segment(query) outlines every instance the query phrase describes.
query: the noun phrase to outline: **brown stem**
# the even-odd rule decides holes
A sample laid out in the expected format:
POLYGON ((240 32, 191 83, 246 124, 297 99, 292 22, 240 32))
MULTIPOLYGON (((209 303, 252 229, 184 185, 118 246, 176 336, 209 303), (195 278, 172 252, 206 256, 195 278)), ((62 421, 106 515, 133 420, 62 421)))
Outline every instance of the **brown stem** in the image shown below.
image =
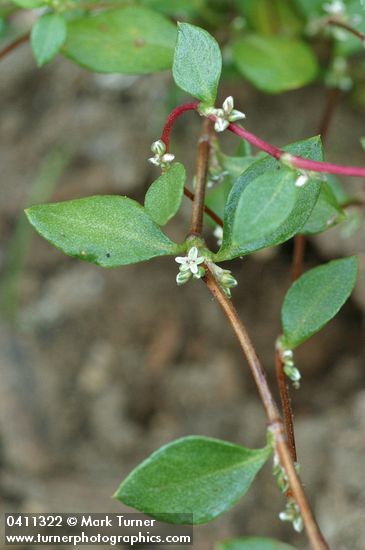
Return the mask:
POLYGON ((297 457, 295 440, 292 409, 287 381, 283 368, 284 367, 279 350, 276 350, 275 356, 276 376, 279 389, 281 403, 284 419, 285 430, 287 436, 288 444, 292 459, 295 463, 297 461, 297 457))
POLYGON ((299 278, 302 272, 303 267, 303 263, 306 245, 306 240, 305 236, 301 234, 297 234, 294 238, 294 247, 292 263, 292 269, 291 278, 293 282, 299 278))
POLYGON ((327 90, 326 103, 321 122, 320 121, 319 132, 323 145, 327 139, 329 128, 333 118, 334 113, 339 102, 341 95, 341 91, 336 88, 327 90))
POLYGON ((313 550, 328 550, 329 548, 316 522, 305 494, 300 480, 295 469, 294 463, 286 440, 285 429, 276 404, 269 388, 263 368, 256 354, 255 350, 246 330, 235 309, 231 302, 225 295, 219 286, 210 270, 209 266, 206 266, 206 275, 204 279, 209 289, 223 310, 237 337, 243 352, 247 360, 254 379, 264 407, 268 421, 269 429, 273 435, 276 451, 278 454, 282 467, 284 468, 288 478, 291 491, 300 509, 306 531, 313 550))
MULTIPOLYGON (((212 210, 207 206, 204 205, 204 212, 218 225, 223 228, 223 220, 212 210)), ((186 197, 188 197, 191 201, 195 201, 194 200, 195 195, 188 188, 184 187, 184 193, 186 197)))
POLYGON ((20 37, 4 48, 0 51, 0 60, 4 58, 5 57, 15 49, 22 44, 28 41, 30 36, 30 32, 20 37))
POLYGON ((205 190, 209 164, 210 142, 210 131, 209 133, 210 121, 205 119, 202 126, 202 131, 199 139, 196 168, 195 191, 192 212, 191 230, 189 234, 200 236, 202 232, 203 224, 205 190))
POLYGON ((341 20, 334 18, 330 18, 327 20, 327 24, 334 26, 340 27, 346 30, 352 34, 357 37, 362 41, 364 46, 365 46, 365 34, 352 27, 345 22, 341 20))
MULTIPOLYGON (((328 546, 323 537, 315 520, 296 471, 294 464, 286 439, 285 429, 276 404, 269 388, 264 371, 246 330, 236 310, 217 282, 209 264, 204 264, 206 271, 204 281, 223 310, 237 337, 248 363, 264 407, 268 421, 268 425, 273 437, 276 451, 279 457, 280 462, 286 473, 289 481, 290 489, 300 509, 303 520, 309 539, 314 550, 328 550, 328 546)), ((198 147, 196 182, 196 191, 193 204, 192 227, 192 235, 201 235, 204 207, 204 198, 206 182, 208 171, 210 142, 209 137, 209 126, 203 122, 203 128, 198 147)))

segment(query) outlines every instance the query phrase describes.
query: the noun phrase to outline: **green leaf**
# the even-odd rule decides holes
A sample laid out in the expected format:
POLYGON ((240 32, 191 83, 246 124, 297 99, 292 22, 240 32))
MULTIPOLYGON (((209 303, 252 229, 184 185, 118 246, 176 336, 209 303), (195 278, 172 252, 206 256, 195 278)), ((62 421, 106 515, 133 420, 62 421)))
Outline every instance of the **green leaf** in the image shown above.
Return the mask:
POLYGON ((253 450, 216 439, 197 436, 191 436, 174 441, 155 452, 129 475, 116 492, 115 497, 123 503, 162 521, 179 524, 187 523, 186 514, 193 514, 193 524, 201 524, 212 520, 229 509, 245 494, 258 472, 271 454, 271 447, 253 450))
POLYGON ((140 0, 140 4, 171 16, 188 17, 196 17, 203 8, 201 0, 174 0, 172 3, 171 0, 140 0))
MULTIPOLYGON (((214 257, 215 261, 221 261, 248 254, 260 249, 279 244, 289 239, 303 227, 315 205, 320 191, 320 183, 315 179, 310 180, 302 187, 295 187, 295 181, 298 176, 297 172, 286 167, 271 157, 267 156, 253 164, 237 179, 228 198, 225 209, 224 222, 224 233, 222 247, 214 257)), ((316 160, 322 160, 322 150, 320 138, 316 137, 284 147, 287 152, 316 160)))
MULTIPOLYGON (((232 184, 229 178, 225 178, 223 182, 219 185, 215 187, 207 192, 205 200, 205 204, 210 208, 221 218, 223 218, 225 206, 230 192, 232 188, 232 184)), ((206 221, 215 228, 216 224, 210 217, 206 215, 206 221)))
POLYGON ((331 189, 332 192, 335 196, 337 203, 342 206, 350 201, 351 197, 347 191, 346 191, 338 177, 332 174, 327 174, 326 177, 327 183, 331 189))
POLYGON ((81 199, 57 203, 34 206, 25 210, 30 222, 40 235, 66 254, 94 263, 103 267, 113 267, 143 261, 157 256, 172 255, 181 252, 182 247, 172 242, 151 219, 143 207, 133 200, 126 197, 114 196, 95 196, 81 199))
POLYGON ((234 539, 227 540, 222 542, 217 545, 216 550, 296 550, 293 546, 287 544, 270 538, 262 537, 242 537, 234 539))
POLYGON ((358 266, 356 257, 349 257, 330 262, 310 270, 293 283, 285 297, 281 314, 285 346, 293 349, 305 341, 318 331, 333 318, 349 297, 354 287, 356 281, 358 266))
POLYGON ((323 8, 324 0, 293 0, 297 6, 299 12, 304 16, 309 19, 313 18, 314 19, 319 17, 325 15, 323 8))
POLYGON ((278 36, 271 36, 267 37, 255 34, 250 34, 236 42, 233 47, 233 56, 239 72, 258 88, 269 93, 277 93, 298 88, 314 80, 318 72, 318 67, 316 59, 311 49, 305 42, 278 36))
POLYGON ((58 52, 65 41, 67 34, 67 27, 64 19, 61 15, 55 14, 46 14, 39 18, 33 27, 31 33, 31 46, 38 66, 40 67, 51 61, 58 52))
POLYGON ((17 5, 26 9, 30 9, 39 7, 45 5, 45 1, 43 0, 13 0, 13 2, 17 5))
POLYGON ((176 214, 180 207, 183 195, 185 180, 185 170, 183 165, 179 163, 175 163, 155 181, 151 185, 148 190, 145 197, 145 208, 148 213, 155 222, 160 225, 164 225, 176 214))
MULTIPOLYGON (((219 152, 218 155, 219 165, 219 169, 217 169, 217 176, 221 178, 220 182, 215 184, 212 189, 209 189, 206 194, 205 204, 215 212, 219 217, 223 218, 225 206, 234 181, 252 164, 257 161, 256 157, 250 155, 237 157, 229 156, 219 152)), ((215 227, 216 225, 209 216, 206 216, 206 222, 215 227)))
POLYGON ((222 68, 222 59, 219 46, 215 39, 206 31, 196 26, 185 23, 178 23, 178 35, 173 64, 173 76, 176 83, 179 87, 204 103, 213 105, 217 94, 217 88, 222 68))
POLYGON ((298 16, 293 6, 286 0, 252 0, 236 0, 237 5, 248 24, 249 27, 262 35, 279 35, 283 34, 288 35, 298 34, 303 29, 303 22, 298 16))
POLYGON ((326 182, 322 182, 318 199, 306 223, 300 232, 303 234, 316 234, 324 231, 346 219, 346 217, 331 188, 326 182))
POLYGON ((96 15, 83 17, 69 22, 67 39, 63 51, 65 55, 80 65, 93 71, 108 73, 143 74, 154 72, 170 68, 172 64, 174 46, 176 38, 176 27, 164 16, 146 8, 136 7, 128 7, 121 9, 103 12, 96 15))

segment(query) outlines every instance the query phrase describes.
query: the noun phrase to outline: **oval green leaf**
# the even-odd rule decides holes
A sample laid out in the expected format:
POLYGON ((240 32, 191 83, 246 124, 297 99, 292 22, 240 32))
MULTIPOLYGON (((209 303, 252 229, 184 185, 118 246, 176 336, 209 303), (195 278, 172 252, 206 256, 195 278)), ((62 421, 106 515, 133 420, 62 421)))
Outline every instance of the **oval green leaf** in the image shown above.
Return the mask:
POLYGON ((316 59, 310 48, 305 42, 278 36, 266 36, 251 34, 236 42, 233 47, 233 56, 239 72, 259 89, 269 93, 277 93, 298 88, 314 80, 318 72, 318 67, 316 59))
POLYGON ((39 234, 66 254, 94 263, 103 267, 115 267, 147 260, 154 257, 166 255, 174 255, 180 252, 182 247, 171 241, 152 220, 141 205, 127 197, 113 196, 94 196, 81 199, 57 203, 33 206, 26 210, 27 217, 39 234))
POLYGON ((337 200, 335 195, 330 186, 325 181, 321 185, 320 193, 314 208, 304 226, 301 230, 301 234, 316 234, 324 231, 345 220, 346 216, 337 200))
MULTIPOLYGON (((296 187, 295 183, 298 173, 286 167, 274 159, 267 156, 253 164, 237 179, 229 195, 225 209, 223 242, 221 248, 214 257, 214 261, 223 261, 251 253, 257 250, 279 244, 289 239, 301 229, 310 215, 316 203, 320 189, 320 183, 314 179, 309 181, 302 187, 296 187)), ((294 154, 315 160, 322 160, 322 150, 320 138, 316 137, 287 146, 284 149, 294 154)))
POLYGON ((19 6, 24 8, 26 9, 30 9, 39 7, 46 4, 44 0, 13 0, 13 2, 19 6))
POLYGON ((284 339, 284 346, 293 349, 305 341, 318 331, 334 317, 349 297, 354 287, 356 281, 358 266, 356 257, 349 257, 330 262, 310 270, 293 283, 286 295, 283 303, 281 315, 284 339))
POLYGON ((174 47, 176 39, 176 27, 165 17, 149 9, 138 7, 129 7, 121 9, 103 12, 96 15, 83 17, 69 22, 67 39, 63 49, 64 54, 80 65, 93 71, 106 73, 145 74, 170 68, 172 64, 174 47))
POLYGON ((67 34, 67 28, 65 20, 61 15, 53 13, 54 14, 45 14, 36 22, 31 31, 31 42, 32 50, 38 65, 40 67, 51 61, 58 52, 65 41, 67 34))
POLYGON ((176 83, 179 87, 204 103, 212 105, 216 98, 218 84, 222 68, 222 59, 219 46, 215 39, 206 31, 196 26, 186 23, 178 23, 178 35, 173 64, 173 76, 176 83))
POLYGON ((205 437, 189 436, 175 441, 163 447, 154 453, 131 473, 120 486, 115 495, 118 500, 161 521, 178 524, 187 523, 186 514, 193 514, 193 524, 205 523, 212 520, 229 509, 245 494, 258 472, 271 454, 271 447, 253 450, 219 440, 205 437))
POLYGON ((183 165, 179 163, 175 163, 155 181, 151 185, 148 190, 145 197, 145 208, 148 213, 155 222, 160 225, 164 225, 176 214, 180 207, 183 195, 185 180, 185 170, 183 165))
POLYGON ((239 538, 223 541, 217 545, 216 550, 296 550, 293 546, 287 544, 280 541, 275 540, 271 538, 261 537, 243 537, 239 538))

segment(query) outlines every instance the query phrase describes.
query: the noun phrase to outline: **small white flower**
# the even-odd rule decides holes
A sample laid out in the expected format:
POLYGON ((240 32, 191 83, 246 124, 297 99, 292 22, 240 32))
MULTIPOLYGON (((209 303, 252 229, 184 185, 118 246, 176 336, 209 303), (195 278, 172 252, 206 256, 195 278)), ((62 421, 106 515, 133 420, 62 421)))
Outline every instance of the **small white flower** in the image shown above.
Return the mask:
POLYGON ((154 154, 154 157, 148 158, 149 162, 156 166, 158 166, 164 169, 168 168, 171 162, 174 160, 175 156, 172 154, 166 152, 166 146, 162 140, 159 140, 152 143, 151 150, 154 154))
POLYGON ((295 186, 298 187, 303 187, 309 180, 309 176, 307 173, 303 172, 298 176, 298 177, 295 182, 295 186))
POLYGON ((245 114, 239 111, 234 109, 234 100, 232 96, 228 96, 223 103, 222 108, 218 108, 210 107, 201 109, 200 113, 205 116, 210 116, 212 115, 216 117, 215 125, 214 127, 217 132, 222 132, 228 127, 231 122, 235 122, 242 119, 247 118, 245 114))
POLYGON ((175 257, 175 261, 180 264, 179 270, 182 272, 190 271, 192 274, 198 278, 200 278, 199 273, 199 265, 205 261, 205 257, 199 256, 198 248, 194 246, 189 251, 187 256, 181 257, 175 257))
POLYGON ((223 228, 219 226, 217 226, 214 231, 213 234, 214 236, 217 240, 217 245, 220 246, 222 245, 223 239, 223 228))
POLYGON ((328 13, 329 15, 334 16, 341 16, 345 14, 346 12, 346 7, 343 1, 341 0, 332 0, 332 2, 325 3, 323 6, 324 11, 328 13))
POLYGON ((288 499, 285 510, 279 514, 279 519, 282 521, 288 521, 292 522, 293 527, 297 532, 301 532, 303 528, 303 522, 299 507, 294 499, 288 499))

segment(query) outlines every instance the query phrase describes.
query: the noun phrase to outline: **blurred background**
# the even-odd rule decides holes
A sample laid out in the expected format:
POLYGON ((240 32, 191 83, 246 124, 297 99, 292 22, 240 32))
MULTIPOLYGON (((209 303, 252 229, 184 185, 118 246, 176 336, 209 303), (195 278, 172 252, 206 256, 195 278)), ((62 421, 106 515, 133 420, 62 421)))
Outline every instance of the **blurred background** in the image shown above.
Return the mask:
MULTIPOLYGON (((177 289, 175 281, 177 265, 170 257, 108 271, 64 256, 32 231, 23 218, 23 208, 32 203, 64 200, 96 194, 127 194, 140 202, 158 171, 147 162, 151 142, 158 138, 167 112, 182 98, 174 90, 168 73, 136 77, 91 74, 61 57, 40 71, 36 68, 27 44, 0 62, 0 155, 1 177, 0 214, 0 370, 0 428, 1 494, 5 511, 26 512, 122 511, 127 508, 110 498, 123 478, 142 460, 161 445, 186 434, 208 435, 254 447, 265 443, 265 418, 246 364, 224 318, 203 284, 197 282, 177 289)), ((365 539, 364 508, 365 396, 364 369, 365 252, 364 227, 360 221, 349 239, 341 225, 308 241, 305 269, 339 256, 360 253, 361 278, 353 296, 337 317, 295 354, 304 378, 300 390, 292 392, 297 442, 303 480, 321 526, 333 549, 360 550, 365 539)), ((292 242, 227 265, 240 282, 232 297, 248 328, 275 391, 274 364, 274 342, 280 330, 280 306, 290 282, 292 242)), ((279 146, 317 134, 327 102, 327 92, 316 84, 277 96, 266 96, 243 80, 225 78, 219 100, 233 94, 237 108, 246 112, 248 129, 279 146)), ((307 549, 306 539, 277 519, 285 503, 277 490, 268 463, 243 500, 228 513, 209 524, 194 528, 194 549, 207 550, 224 537, 265 534, 307 549)), ((340 95, 326 143, 326 159, 346 163, 365 164, 358 138, 364 133, 364 111, 362 105, 340 95)), ((186 165, 191 183, 201 119, 189 112, 175 127, 172 149, 178 160, 186 165)), ((167 229, 169 235, 182 241, 189 228, 190 205, 185 198, 183 208, 167 229)), ((223 151, 233 153, 237 145, 233 137, 222 136, 223 151)), ((360 183, 344 182, 350 191, 360 183)), ((211 245, 215 242, 208 228, 206 235, 211 245)))

